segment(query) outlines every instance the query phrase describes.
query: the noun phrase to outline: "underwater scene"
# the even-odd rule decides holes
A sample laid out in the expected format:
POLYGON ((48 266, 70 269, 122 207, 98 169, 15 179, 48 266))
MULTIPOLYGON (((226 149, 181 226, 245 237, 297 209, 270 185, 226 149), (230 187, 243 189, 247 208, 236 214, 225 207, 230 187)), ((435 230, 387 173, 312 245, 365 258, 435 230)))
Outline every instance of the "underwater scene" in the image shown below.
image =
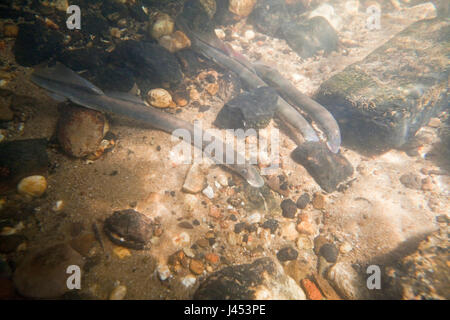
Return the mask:
POLYGON ((450 110, 448 100, 450 61, 450 17, 448 0, 43 0, 3 0, 0 5, 0 300, 446 300, 450 298, 450 260, 448 239, 450 207, 450 110))

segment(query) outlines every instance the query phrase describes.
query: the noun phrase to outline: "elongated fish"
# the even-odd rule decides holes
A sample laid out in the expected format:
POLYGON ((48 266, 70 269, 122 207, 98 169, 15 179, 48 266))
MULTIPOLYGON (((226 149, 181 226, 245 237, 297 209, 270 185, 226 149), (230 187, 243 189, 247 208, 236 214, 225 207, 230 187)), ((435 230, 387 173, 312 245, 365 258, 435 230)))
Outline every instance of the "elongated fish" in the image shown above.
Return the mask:
MULTIPOLYGON (((203 137, 203 133, 197 127, 195 130, 192 124, 160 110, 148 106, 139 97, 123 93, 112 92, 106 93, 68 68, 57 62, 54 66, 48 67, 36 67, 30 79, 36 84, 50 92, 52 97, 60 101, 67 99, 76 104, 95 110, 119 115, 136 120, 142 121, 157 129, 164 131, 171 134, 177 129, 184 129, 190 132, 192 138, 191 141, 194 146, 204 151, 208 143, 202 139, 195 139, 195 134, 203 137)), ((233 150, 233 158, 236 164, 227 164, 223 161, 217 161, 217 158, 213 157, 206 152, 204 153, 218 163, 227 167, 244 178, 252 187, 263 187, 264 181, 255 167, 245 162, 243 155, 235 151, 233 147, 228 147, 224 144, 223 150, 233 150)), ((216 139, 215 143, 223 143, 216 139)))
MULTIPOLYGON (((237 74, 244 83, 247 88, 252 89, 268 85, 254 72, 249 63, 241 62, 242 60, 236 59, 231 57, 224 52, 214 47, 210 42, 215 43, 213 40, 207 39, 201 35, 196 33, 189 28, 183 18, 178 15, 176 22, 178 27, 182 29, 191 40, 191 46, 193 49, 207 57, 219 65, 232 71, 237 74)), ((277 107, 276 112, 277 116, 301 132, 304 140, 313 142, 320 141, 316 133, 312 127, 300 113, 281 97, 279 95, 277 102, 277 107)), ((229 52, 228 48, 225 52, 229 52)))

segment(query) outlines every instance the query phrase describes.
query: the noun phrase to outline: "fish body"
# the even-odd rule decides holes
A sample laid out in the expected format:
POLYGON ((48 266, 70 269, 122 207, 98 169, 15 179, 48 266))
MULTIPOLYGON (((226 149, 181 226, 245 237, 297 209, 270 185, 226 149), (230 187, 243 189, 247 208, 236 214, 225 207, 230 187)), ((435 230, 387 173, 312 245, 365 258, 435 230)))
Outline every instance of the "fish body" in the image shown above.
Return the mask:
MULTIPOLYGON (((194 129, 194 125, 167 113, 152 107, 147 106, 139 97, 124 93, 113 92, 109 93, 103 91, 71 70, 60 63, 56 63, 53 67, 36 67, 30 79, 36 84, 52 93, 59 100, 66 99, 76 104, 101 112, 111 113, 144 122, 159 130, 172 134, 172 132, 178 129, 184 129, 190 132, 192 138, 191 140, 194 146, 204 151, 207 144, 203 139, 195 139, 194 135, 201 135, 203 138, 203 132, 194 129)), ((233 159, 236 159, 236 164, 227 164, 223 161, 218 163, 227 167, 244 178, 252 187, 263 187, 264 181, 255 167, 245 162, 245 158, 232 147, 228 147, 224 144, 223 150, 233 150, 233 159)), ((212 158, 217 162, 217 158, 212 158)))

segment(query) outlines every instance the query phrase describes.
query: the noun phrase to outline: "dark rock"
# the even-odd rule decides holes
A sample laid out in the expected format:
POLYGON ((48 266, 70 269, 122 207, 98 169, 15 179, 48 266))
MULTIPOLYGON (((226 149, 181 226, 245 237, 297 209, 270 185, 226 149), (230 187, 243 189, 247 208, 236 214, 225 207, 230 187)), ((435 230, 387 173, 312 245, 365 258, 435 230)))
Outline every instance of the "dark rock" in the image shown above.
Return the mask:
POLYGON ((407 187, 407 188, 420 190, 422 185, 422 181, 419 175, 412 173, 408 173, 403 175, 402 175, 399 180, 403 185, 407 187))
POLYGON ((345 157, 340 154, 335 154, 330 151, 325 144, 314 142, 306 142, 294 150, 291 156, 293 160, 304 166, 308 172, 320 186, 324 190, 327 192, 331 192, 335 191, 338 185, 353 174, 353 168, 349 161, 345 157))
POLYGON ((338 253, 339 253, 337 248, 333 245, 334 244, 326 243, 320 247, 319 254, 324 257, 327 261, 327 262, 334 263, 337 261, 338 253))
POLYGON ((292 22, 284 23, 281 28, 283 35, 289 45, 297 54, 303 58, 308 58, 315 55, 317 53, 322 50, 326 53, 336 50, 338 43, 338 37, 336 32, 326 19, 320 16, 318 16, 301 23, 294 23, 292 22))
POLYGON ((275 36, 283 23, 289 18, 288 12, 286 8, 284 0, 263 0, 257 2, 252 12, 248 18, 248 22, 250 23, 260 32, 270 36, 275 36))
POLYGON ((308 193, 304 193, 298 198, 296 204, 297 208, 302 209, 306 208, 306 207, 310 202, 311 201, 310 196, 308 193))
POLYGON ((181 222, 177 225, 181 228, 188 229, 193 229, 193 225, 190 223, 186 221, 182 221, 184 222, 181 222))
POLYGON ((272 234, 274 234, 278 228, 279 224, 280 223, 276 220, 274 219, 269 219, 265 221, 262 226, 265 229, 269 229, 272 234))
POLYGON ((279 261, 283 262, 287 261, 296 260, 298 256, 298 251, 293 248, 289 246, 290 247, 285 247, 281 249, 277 252, 277 257, 279 261))
POLYGON ((278 96, 273 88, 265 87, 261 87, 248 92, 244 92, 224 105, 218 114, 214 124, 221 129, 236 129, 240 128, 245 129, 253 128, 256 129, 265 128, 273 117, 276 105, 276 100, 278 96))
POLYGON ((0 144, 0 193, 16 188, 17 183, 24 177, 35 175, 45 175, 48 169, 49 161, 46 150, 47 142, 45 139, 26 139, 6 142, 0 144))
POLYGON ((47 28, 43 22, 37 21, 32 24, 24 23, 19 25, 19 32, 15 42, 13 50, 16 62, 21 65, 29 67, 36 65, 60 54, 63 47, 64 35, 54 30, 47 28))
POLYGON ((382 153, 392 148, 398 148, 405 144, 424 125, 443 108, 448 108, 447 84, 448 78, 447 50, 449 43, 449 25, 445 19, 425 19, 414 23, 371 53, 363 60, 349 66, 323 83, 315 96, 315 100, 324 106, 332 113, 339 123, 344 144, 352 148, 370 155, 382 153), (414 45, 421 42, 420 46, 414 45))
POLYGON ((76 265, 82 268, 84 264, 82 256, 66 244, 59 244, 33 254, 28 255, 19 265, 15 271, 13 277, 14 284, 18 292, 25 297, 46 299, 57 298, 69 290, 67 286, 67 281, 68 275, 66 272, 68 266, 72 265, 76 265))
POLYGON ((111 57, 110 62, 119 65, 124 64, 133 71, 134 75, 139 78, 140 82, 145 82, 145 80, 155 87, 161 87, 163 83, 175 85, 181 82, 183 78, 181 68, 175 55, 159 45, 155 43, 129 40, 120 42, 111 57))
POLYGON ((296 213, 297 211, 297 207, 295 203, 290 199, 286 199, 281 202, 281 206, 282 212, 283 217, 288 218, 295 218, 296 213))
POLYGON ((246 227, 246 223, 244 222, 239 222, 241 223, 236 223, 234 227, 234 231, 235 233, 239 233, 243 231, 246 227))
POLYGON ((151 220, 144 215, 132 209, 126 209, 128 210, 116 211, 104 221, 104 232, 112 242, 118 245, 138 250, 145 248, 153 234, 154 229, 154 225, 151 220))
POLYGON ((97 70, 92 81, 99 84, 103 90, 111 91, 128 92, 132 89, 136 82, 134 74, 126 68, 118 67, 112 65, 108 65, 98 70, 97 70))
POLYGON ((10 253, 15 251, 19 245, 25 241, 27 241, 25 237, 21 235, 14 234, 12 235, 4 236, 0 236, 0 253, 6 253, 4 254, 10 253))
POLYGON ((68 154, 75 157, 85 157, 97 151, 104 136, 104 130, 106 123, 106 119, 103 113, 82 107, 80 107, 70 104, 63 104, 60 110, 60 115, 57 127, 56 137, 63 150, 68 154))
POLYGON ((251 264, 246 264, 227 267, 208 276, 200 285, 194 294, 194 299, 199 300, 240 300, 277 299, 303 300, 306 298, 304 293, 294 280, 285 274, 282 267, 275 261, 270 258, 262 258, 255 261, 251 264))
POLYGON ((229 0, 221 0, 216 2, 216 13, 214 17, 214 21, 217 25, 221 25, 225 26, 233 24, 240 20, 242 18, 237 15, 233 13, 229 10, 229 0))
POLYGON ((184 3, 183 10, 180 16, 184 21, 186 21, 189 28, 199 33, 206 34, 214 32, 214 25, 213 18, 216 12, 216 1, 189 0, 184 3))
POLYGON ((64 50, 61 54, 59 60, 63 62, 65 66, 75 71, 88 70, 90 71, 95 70, 103 66, 107 57, 106 53, 103 49, 94 47, 90 47, 88 48, 79 48, 71 50, 64 50))

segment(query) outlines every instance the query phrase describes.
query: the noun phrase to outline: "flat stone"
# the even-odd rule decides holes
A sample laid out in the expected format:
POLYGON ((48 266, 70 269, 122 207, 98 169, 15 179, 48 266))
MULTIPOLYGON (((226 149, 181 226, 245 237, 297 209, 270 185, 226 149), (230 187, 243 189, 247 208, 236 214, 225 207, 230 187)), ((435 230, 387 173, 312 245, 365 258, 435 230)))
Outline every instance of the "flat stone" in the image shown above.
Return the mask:
POLYGON ((368 154, 378 154, 393 148, 398 148, 405 144, 423 126, 434 116, 447 106, 448 69, 448 50, 449 38, 447 37, 449 25, 448 20, 436 18, 417 21, 371 53, 363 60, 349 66, 323 83, 315 96, 315 100, 328 109, 338 121, 341 131, 343 144, 368 154))
POLYGON ((195 163, 194 162, 189 169, 184 182, 182 189, 182 191, 193 194, 201 192, 206 186, 206 180, 204 175, 199 165, 195 163))

